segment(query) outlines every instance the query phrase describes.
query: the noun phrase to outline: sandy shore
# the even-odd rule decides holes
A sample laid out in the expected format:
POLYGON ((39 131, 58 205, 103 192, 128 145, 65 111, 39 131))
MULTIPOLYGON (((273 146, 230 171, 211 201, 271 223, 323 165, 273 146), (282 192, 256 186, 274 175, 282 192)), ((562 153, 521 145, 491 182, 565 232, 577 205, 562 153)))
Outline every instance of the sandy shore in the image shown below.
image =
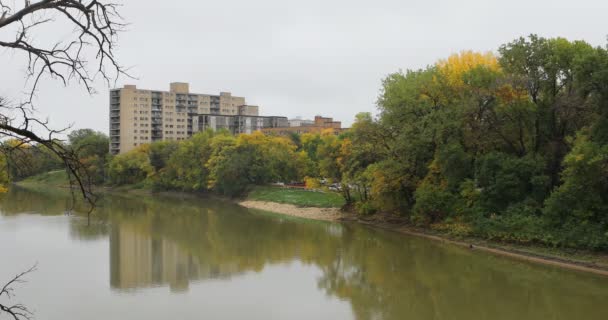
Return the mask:
POLYGON ((336 208, 299 207, 294 205, 260 201, 247 200, 239 202, 239 205, 249 208, 258 209, 286 215, 316 220, 333 221, 353 221, 368 225, 401 233, 468 248, 472 250, 484 251, 488 253, 541 264, 550 265, 573 270, 592 273, 604 276, 608 276, 608 270, 592 263, 583 262, 559 257, 547 256, 540 254, 519 251, 508 248, 500 248, 498 244, 494 247, 486 246, 464 241, 450 239, 442 236, 425 233, 424 231, 417 230, 406 225, 399 219, 386 219, 382 217, 374 219, 363 219, 353 214, 343 212, 336 208))
POLYGON ((249 208, 253 208, 287 215, 317 220, 334 221, 342 220, 345 215, 339 208, 327 208, 305 207, 299 207, 294 205, 261 201, 246 200, 239 202, 239 205, 249 208))

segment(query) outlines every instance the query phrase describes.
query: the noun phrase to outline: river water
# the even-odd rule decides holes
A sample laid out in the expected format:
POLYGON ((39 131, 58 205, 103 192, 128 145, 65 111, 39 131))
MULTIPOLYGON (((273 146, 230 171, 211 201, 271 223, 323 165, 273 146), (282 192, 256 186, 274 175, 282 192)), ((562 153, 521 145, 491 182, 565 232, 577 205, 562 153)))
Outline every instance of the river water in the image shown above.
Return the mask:
POLYGON ((58 190, 34 191, 15 188, 0 198, 0 283, 37 263, 37 270, 27 276, 27 282, 16 286, 14 302, 22 302, 35 312, 36 319, 363 319, 608 319, 608 278, 523 262, 422 239, 356 225, 303 220, 244 208, 220 200, 150 196, 105 196, 88 225, 84 216, 64 214, 71 198, 58 190))

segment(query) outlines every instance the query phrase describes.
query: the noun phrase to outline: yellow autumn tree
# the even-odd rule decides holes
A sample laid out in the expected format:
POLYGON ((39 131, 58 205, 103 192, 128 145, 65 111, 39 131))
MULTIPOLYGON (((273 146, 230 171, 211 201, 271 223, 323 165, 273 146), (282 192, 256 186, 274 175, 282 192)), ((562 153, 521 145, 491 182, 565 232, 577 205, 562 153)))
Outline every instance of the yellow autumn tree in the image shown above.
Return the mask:
POLYGON ((490 52, 482 53, 468 50, 449 56, 447 59, 439 60, 436 65, 440 74, 444 77, 447 82, 447 84, 453 87, 462 87, 464 84, 463 75, 476 67, 483 66, 493 71, 500 71, 500 66, 498 60, 494 54, 490 52))

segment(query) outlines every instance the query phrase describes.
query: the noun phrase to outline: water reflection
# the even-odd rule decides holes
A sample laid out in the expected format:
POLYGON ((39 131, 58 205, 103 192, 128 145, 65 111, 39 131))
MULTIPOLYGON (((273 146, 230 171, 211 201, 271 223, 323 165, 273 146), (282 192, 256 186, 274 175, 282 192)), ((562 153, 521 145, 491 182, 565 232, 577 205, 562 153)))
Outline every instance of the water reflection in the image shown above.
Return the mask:
MULTIPOLYGON (((109 238, 110 285, 113 290, 138 293, 150 287, 167 286, 174 292, 187 293, 195 281, 214 279, 229 280, 246 272, 259 272, 267 266, 296 261, 321 268, 323 274, 315 281, 320 294, 327 294, 349 302, 357 319, 573 319, 604 319, 608 311, 608 279, 524 263, 382 231, 373 230, 359 226, 300 220, 251 211, 224 202, 207 199, 187 199, 139 197, 107 197, 100 205, 90 227, 82 216, 69 219, 71 236, 76 242, 109 238)), ((63 195, 14 190, 0 201, 2 213, 6 215, 34 212, 44 215, 61 215, 69 201, 63 195)))
POLYGON ((133 225, 125 224, 113 226, 110 236, 110 282, 113 289, 130 289, 169 285, 173 292, 187 291, 191 280, 201 280, 207 278, 213 278, 226 277, 234 273, 238 273, 238 269, 221 271, 217 268, 203 264, 190 252, 174 241, 162 238, 154 238, 149 234, 139 231, 133 225))

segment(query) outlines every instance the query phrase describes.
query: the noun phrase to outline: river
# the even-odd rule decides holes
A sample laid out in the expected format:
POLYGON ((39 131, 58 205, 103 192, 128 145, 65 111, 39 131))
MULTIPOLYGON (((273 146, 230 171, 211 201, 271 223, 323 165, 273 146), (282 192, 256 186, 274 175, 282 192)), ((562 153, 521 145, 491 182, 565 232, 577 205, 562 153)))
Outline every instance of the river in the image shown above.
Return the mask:
POLYGON ((0 199, 0 283, 37 263, 37 270, 27 276, 27 282, 16 287, 14 302, 22 302, 35 312, 36 319, 386 319, 587 319, 608 319, 608 278, 515 260, 360 225, 304 220, 243 208, 221 200, 151 196, 104 196, 89 223, 82 215, 64 213, 70 206, 70 197, 58 190, 36 191, 14 188, 0 199))

